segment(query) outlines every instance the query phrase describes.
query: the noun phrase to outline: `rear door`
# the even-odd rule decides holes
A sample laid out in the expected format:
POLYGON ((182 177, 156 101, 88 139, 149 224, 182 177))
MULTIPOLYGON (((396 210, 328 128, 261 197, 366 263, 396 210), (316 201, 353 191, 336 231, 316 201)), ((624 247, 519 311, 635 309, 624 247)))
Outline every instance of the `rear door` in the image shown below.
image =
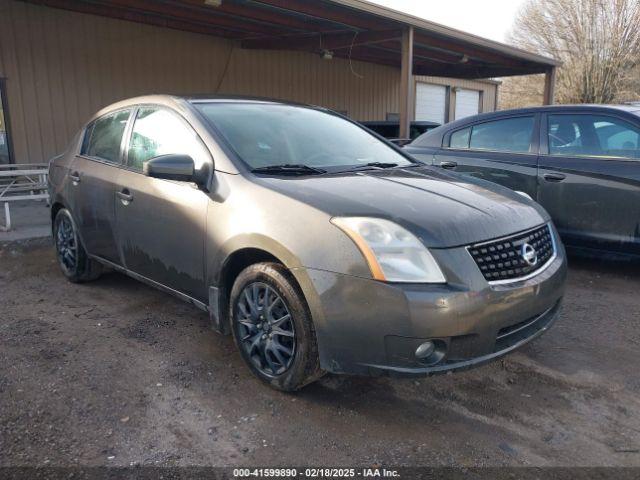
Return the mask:
POLYGON ((559 231, 566 243, 585 247, 640 254, 640 123, 611 114, 578 112, 574 113, 551 113, 543 115, 543 130, 541 154, 539 160, 539 201, 551 215, 559 231))
POLYGON ((157 106, 142 106, 136 112, 126 156, 126 165, 121 171, 116 188, 116 216, 119 244, 125 264, 129 270, 170 288, 202 301, 206 301, 205 270, 204 252, 205 247, 206 214, 209 196, 192 183, 146 177, 142 172, 144 162, 156 156, 175 153, 190 155, 194 160, 196 169, 211 168, 212 162, 209 152, 195 132, 179 114, 165 107, 157 106))
POLYGON ((87 128, 80 153, 74 160, 69 170, 71 210, 78 227, 87 252, 118 264, 120 260, 116 241, 114 204, 115 200, 115 186, 121 162, 121 152, 124 133, 131 113, 131 108, 110 113, 96 120, 87 128))
POLYGON ((528 114, 488 120, 464 126, 447 133, 443 139, 443 146, 434 156, 433 161, 434 165, 503 185, 514 190, 525 192, 535 199, 537 185, 538 115, 528 114))

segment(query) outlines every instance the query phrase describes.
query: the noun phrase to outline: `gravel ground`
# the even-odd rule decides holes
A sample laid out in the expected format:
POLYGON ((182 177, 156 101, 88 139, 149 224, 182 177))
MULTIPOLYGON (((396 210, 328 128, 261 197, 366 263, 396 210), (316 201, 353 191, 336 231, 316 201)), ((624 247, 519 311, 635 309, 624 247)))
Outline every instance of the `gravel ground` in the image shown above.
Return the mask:
POLYGON ((111 272, 92 284, 72 285, 58 271, 51 246, 12 243, 0 248, 0 465, 257 465, 302 465, 561 466, 640 466, 640 278, 638 265, 608 264, 572 258, 564 313, 549 333, 503 360, 468 372, 417 380, 328 376, 295 395, 278 393, 260 384, 243 365, 230 337, 222 337, 209 330, 207 317, 191 306, 119 274, 111 272))

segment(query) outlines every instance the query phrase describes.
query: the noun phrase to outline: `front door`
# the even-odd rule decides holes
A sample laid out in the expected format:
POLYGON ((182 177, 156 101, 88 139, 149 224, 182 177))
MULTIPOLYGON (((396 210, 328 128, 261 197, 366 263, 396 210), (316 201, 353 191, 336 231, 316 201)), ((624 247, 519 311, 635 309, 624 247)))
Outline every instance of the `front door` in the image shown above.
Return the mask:
POLYGON ((70 209, 79 229, 81 238, 88 253, 105 259, 117 264, 122 263, 117 248, 115 224, 115 186, 121 160, 121 144, 131 110, 123 110, 102 116, 87 128, 80 154, 74 160, 69 171, 69 175, 72 203, 70 209))
POLYGON ((537 166, 536 115, 510 117, 480 122, 454 131, 444 137, 444 146, 433 157, 434 165, 502 185, 511 189, 524 192, 535 199, 537 182, 537 166))
POLYGON ((549 212, 565 242, 570 245, 640 254, 640 128, 618 117, 596 113, 590 114, 548 114, 543 121, 546 134, 544 153, 539 159, 539 202, 549 212))
POLYGON ((119 246, 127 269, 172 289, 204 302, 207 297, 205 255, 206 214, 209 196, 192 183, 150 178, 142 173, 143 163, 153 157, 171 153, 188 154, 194 159, 196 170, 211 161, 208 151, 192 129, 178 114, 163 107, 141 107, 137 111, 128 147, 126 168, 121 169, 116 188, 116 217, 119 235, 119 246))

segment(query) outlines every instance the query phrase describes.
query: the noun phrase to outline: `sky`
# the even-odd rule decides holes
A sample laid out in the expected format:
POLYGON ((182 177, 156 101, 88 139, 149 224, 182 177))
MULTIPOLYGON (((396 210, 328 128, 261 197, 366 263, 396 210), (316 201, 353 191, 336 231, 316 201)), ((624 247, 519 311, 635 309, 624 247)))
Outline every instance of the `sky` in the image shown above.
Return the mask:
POLYGON ((506 35, 510 29, 517 12, 526 0, 369 0, 369 1, 460 30, 493 40, 505 43, 506 35))

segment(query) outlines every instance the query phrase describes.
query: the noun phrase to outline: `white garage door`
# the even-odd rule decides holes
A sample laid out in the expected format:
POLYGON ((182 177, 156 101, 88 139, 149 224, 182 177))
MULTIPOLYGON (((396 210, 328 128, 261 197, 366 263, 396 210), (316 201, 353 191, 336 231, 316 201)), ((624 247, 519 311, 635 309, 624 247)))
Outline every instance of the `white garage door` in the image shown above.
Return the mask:
POLYGON ((446 87, 444 86, 419 82, 416 85, 416 98, 415 119, 418 121, 431 121, 443 124, 445 121, 446 97, 446 87))
POLYGON ((469 116, 479 114, 479 103, 480 95, 479 91, 465 89, 461 89, 456 92, 455 105, 455 120, 469 116))

